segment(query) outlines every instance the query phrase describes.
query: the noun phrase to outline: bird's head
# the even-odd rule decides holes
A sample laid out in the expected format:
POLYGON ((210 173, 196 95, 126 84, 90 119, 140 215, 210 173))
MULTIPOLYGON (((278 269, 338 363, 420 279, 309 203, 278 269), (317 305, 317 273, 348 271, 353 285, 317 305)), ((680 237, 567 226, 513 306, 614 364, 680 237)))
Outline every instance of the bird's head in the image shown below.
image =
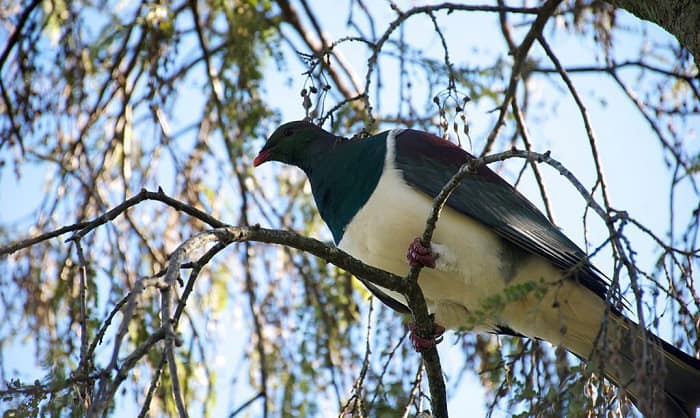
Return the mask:
POLYGON ((322 144, 329 144, 333 142, 335 137, 311 122, 302 120, 285 123, 274 131, 258 154, 253 163, 256 167, 268 161, 277 161, 298 166, 303 168, 310 159, 321 150, 317 145, 322 144))

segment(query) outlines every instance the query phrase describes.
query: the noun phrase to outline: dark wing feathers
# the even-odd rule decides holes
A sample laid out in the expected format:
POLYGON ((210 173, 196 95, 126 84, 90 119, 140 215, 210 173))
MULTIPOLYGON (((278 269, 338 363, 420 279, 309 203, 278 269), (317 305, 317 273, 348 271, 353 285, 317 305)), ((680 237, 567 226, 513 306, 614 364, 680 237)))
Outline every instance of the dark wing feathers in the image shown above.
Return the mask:
MULTIPOLYGON (((561 269, 569 272, 574 278, 603 299, 607 298, 607 281, 586 259, 585 253, 552 224, 535 206, 503 179, 487 167, 481 166, 475 175, 467 176, 452 194, 446 205, 489 227, 505 240, 530 253, 542 256, 561 269)), ((436 136, 421 131, 405 130, 396 136, 396 147, 395 164, 408 184, 434 197, 457 171, 461 165, 474 157, 455 145, 436 136)))
POLYGON ((403 303, 386 294, 382 289, 370 282, 361 278, 358 279, 371 291, 371 293, 375 296, 382 302, 389 307, 394 310, 400 313, 407 314, 411 313, 410 309, 403 303))

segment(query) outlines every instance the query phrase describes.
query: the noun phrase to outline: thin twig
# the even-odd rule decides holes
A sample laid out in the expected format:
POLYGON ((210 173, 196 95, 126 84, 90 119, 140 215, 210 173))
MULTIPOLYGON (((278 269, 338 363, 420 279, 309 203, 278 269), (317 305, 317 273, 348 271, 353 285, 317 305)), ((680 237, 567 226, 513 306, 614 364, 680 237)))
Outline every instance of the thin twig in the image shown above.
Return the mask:
POLYGON ((561 0, 547 0, 538 10, 537 16, 520 45, 514 52, 514 60, 509 83, 503 101, 499 107, 499 114, 496 122, 486 141, 484 148, 481 155, 485 155, 489 153, 499 133, 501 128, 505 123, 506 113, 515 95, 516 90, 529 51, 535 39, 539 36, 548 20, 561 2, 561 0))
POLYGON ((538 14, 538 20, 544 7, 551 2, 555 2, 558 4, 560 0, 551 0, 540 8, 514 7, 475 5, 469 5, 450 3, 445 3, 429 6, 415 7, 405 12, 397 11, 398 15, 396 19, 390 23, 388 27, 380 38, 375 44, 373 52, 368 61, 367 71, 365 77, 365 84, 363 92, 363 96, 365 103, 365 110, 369 119, 366 129, 371 131, 375 122, 370 101, 368 92, 370 87, 372 75, 377 64, 380 52, 383 46, 388 40, 394 31, 401 26, 409 18, 416 15, 426 13, 433 13, 437 11, 446 10, 448 14, 456 10, 462 11, 498 12, 505 11, 512 13, 538 14))
POLYGON ((153 200, 162 202, 177 210, 188 214, 204 222, 212 227, 221 227, 226 224, 202 211, 168 196, 167 196, 160 187, 157 192, 151 192, 143 189, 136 195, 128 199, 112 209, 89 221, 81 222, 41 234, 37 236, 28 238, 0 247, 0 256, 13 253, 17 251, 31 246, 43 241, 71 232, 77 232, 69 240, 79 239, 96 228, 108 222, 113 220, 131 207, 145 200, 153 200))
MULTIPOLYGON (((2 70, 12 49, 22 37, 22 30, 30 15, 42 1, 40 0, 34 0, 23 10, 12 33, 8 38, 0 58, 0 71, 2 70)), ((9 120, 11 129, 17 139, 22 155, 25 151, 23 141, 19 127, 15 120, 13 106, 1 76, 0 78, 0 90, 9 120)), ((7 139, 4 137, 0 143, 0 150, 7 139)))
MULTIPOLYGON (((512 101, 512 111, 518 127, 514 134, 519 134, 525 146, 526 150, 531 151, 532 147, 524 115, 525 107, 521 110, 516 96, 512 101)), ((546 212, 549 219, 553 224, 555 220, 546 189, 538 165, 531 161, 527 161, 531 167, 537 182, 546 212)), ((509 51, 512 53, 517 48, 512 35, 511 25, 508 22, 506 12, 499 12, 499 20, 502 33, 508 45, 509 51)), ((523 96, 523 100, 526 107, 528 95, 526 89, 523 96)), ((505 5, 504 0, 497 0, 500 7, 505 5)), ((526 165, 524 165, 523 170, 525 169, 526 165)))
POLYGON ((0 69, 3 68, 9 54, 12 49, 21 37, 21 32, 29 16, 32 12, 41 2, 41 0, 35 0, 28 5, 22 12, 18 20, 14 30, 8 39, 4 49, 0 57, 0 69))
POLYGON ((165 356, 161 354, 161 359, 153 374, 149 388, 147 392, 146 397, 143 402, 138 418, 144 418, 150 415, 149 414, 150 404, 157 388, 158 388, 163 369, 167 360, 165 356))
POLYGON ((573 83, 564 68, 544 37, 540 34, 538 37, 538 41, 545 51, 547 55, 554 64, 567 87, 577 106, 581 115, 589 142, 592 155, 597 175, 597 183, 600 184, 602 196, 606 207, 610 207, 610 202, 601 162, 599 155, 596 135, 587 110, 573 83))
MULTIPOLYGON (((79 273, 80 271, 79 284, 80 324, 80 362, 78 368, 80 373, 86 376, 89 374, 91 367, 91 357, 88 357, 88 321, 86 297, 87 291, 87 269, 88 267, 80 240, 76 240, 75 244, 79 262, 79 273)), ((86 411, 91 403, 91 391, 90 389, 92 385, 88 382, 84 382, 81 386, 81 395, 86 411)))
MULTIPOLYGON (((539 166, 532 160, 528 160, 536 180, 548 219, 554 224, 556 224, 554 216, 549 199, 547 191, 539 166)), ((532 146, 524 116, 516 98, 512 102, 512 110, 524 145, 527 151, 532 151, 532 146)))
MULTIPOLYGON (((603 72, 607 73, 614 72, 618 69, 630 67, 640 68, 661 74, 665 76, 684 80, 692 91, 694 96, 700 100, 700 88, 694 83, 698 81, 698 74, 694 75, 680 73, 665 69, 648 63, 642 60, 628 60, 626 61, 609 63, 608 65, 602 66, 574 66, 565 68, 568 73, 599 73, 603 72)), ((531 72, 544 73, 559 73, 560 71, 556 68, 542 68, 538 67, 532 69, 531 72)))
POLYGON ((351 417, 356 417, 363 418, 363 399, 364 381, 370 366, 370 360, 372 352, 371 347, 372 325, 374 318, 374 297, 370 297, 369 302, 369 307, 367 317, 367 326, 365 347, 365 351, 361 369, 359 375, 352 388, 352 394, 341 410, 338 418, 346 418, 348 413, 351 417))
POLYGON ((245 402, 235 410, 233 411, 229 414, 229 418, 233 418, 241 412, 245 410, 247 408, 254 402, 262 397, 264 397, 264 393, 262 392, 258 392, 257 394, 245 402))

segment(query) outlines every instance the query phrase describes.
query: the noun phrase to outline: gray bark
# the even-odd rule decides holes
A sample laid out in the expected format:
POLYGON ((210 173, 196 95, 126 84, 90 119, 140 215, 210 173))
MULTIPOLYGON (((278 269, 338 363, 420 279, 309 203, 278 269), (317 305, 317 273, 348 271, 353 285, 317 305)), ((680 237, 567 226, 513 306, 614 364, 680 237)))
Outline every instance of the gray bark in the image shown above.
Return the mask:
POLYGON ((696 66, 700 67, 700 1, 696 0, 606 0, 609 4, 626 10, 641 19, 655 23, 676 37, 682 46, 688 49, 695 59, 696 66))

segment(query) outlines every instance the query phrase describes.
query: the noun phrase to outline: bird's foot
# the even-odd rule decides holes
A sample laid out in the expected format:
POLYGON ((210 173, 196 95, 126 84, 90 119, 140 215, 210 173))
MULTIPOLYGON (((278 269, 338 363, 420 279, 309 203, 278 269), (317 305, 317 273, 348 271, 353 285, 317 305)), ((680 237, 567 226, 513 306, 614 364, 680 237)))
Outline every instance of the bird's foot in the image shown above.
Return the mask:
POLYGON ((415 331, 417 326, 415 322, 411 321, 408 325, 409 331, 409 338, 414 349, 418 352, 422 352, 435 346, 443 340, 443 335, 446 329, 444 327, 434 323, 432 335, 428 338, 424 338, 417 335, 415 331))
POLYGON ((417 237, 409 246, 406 257, 410 266, 412 267, 416 267, 420 266, 425 267, 435 268, 438 255, 432 252, 431 248, 425 246, 421 243, 421 239, 417 237))

